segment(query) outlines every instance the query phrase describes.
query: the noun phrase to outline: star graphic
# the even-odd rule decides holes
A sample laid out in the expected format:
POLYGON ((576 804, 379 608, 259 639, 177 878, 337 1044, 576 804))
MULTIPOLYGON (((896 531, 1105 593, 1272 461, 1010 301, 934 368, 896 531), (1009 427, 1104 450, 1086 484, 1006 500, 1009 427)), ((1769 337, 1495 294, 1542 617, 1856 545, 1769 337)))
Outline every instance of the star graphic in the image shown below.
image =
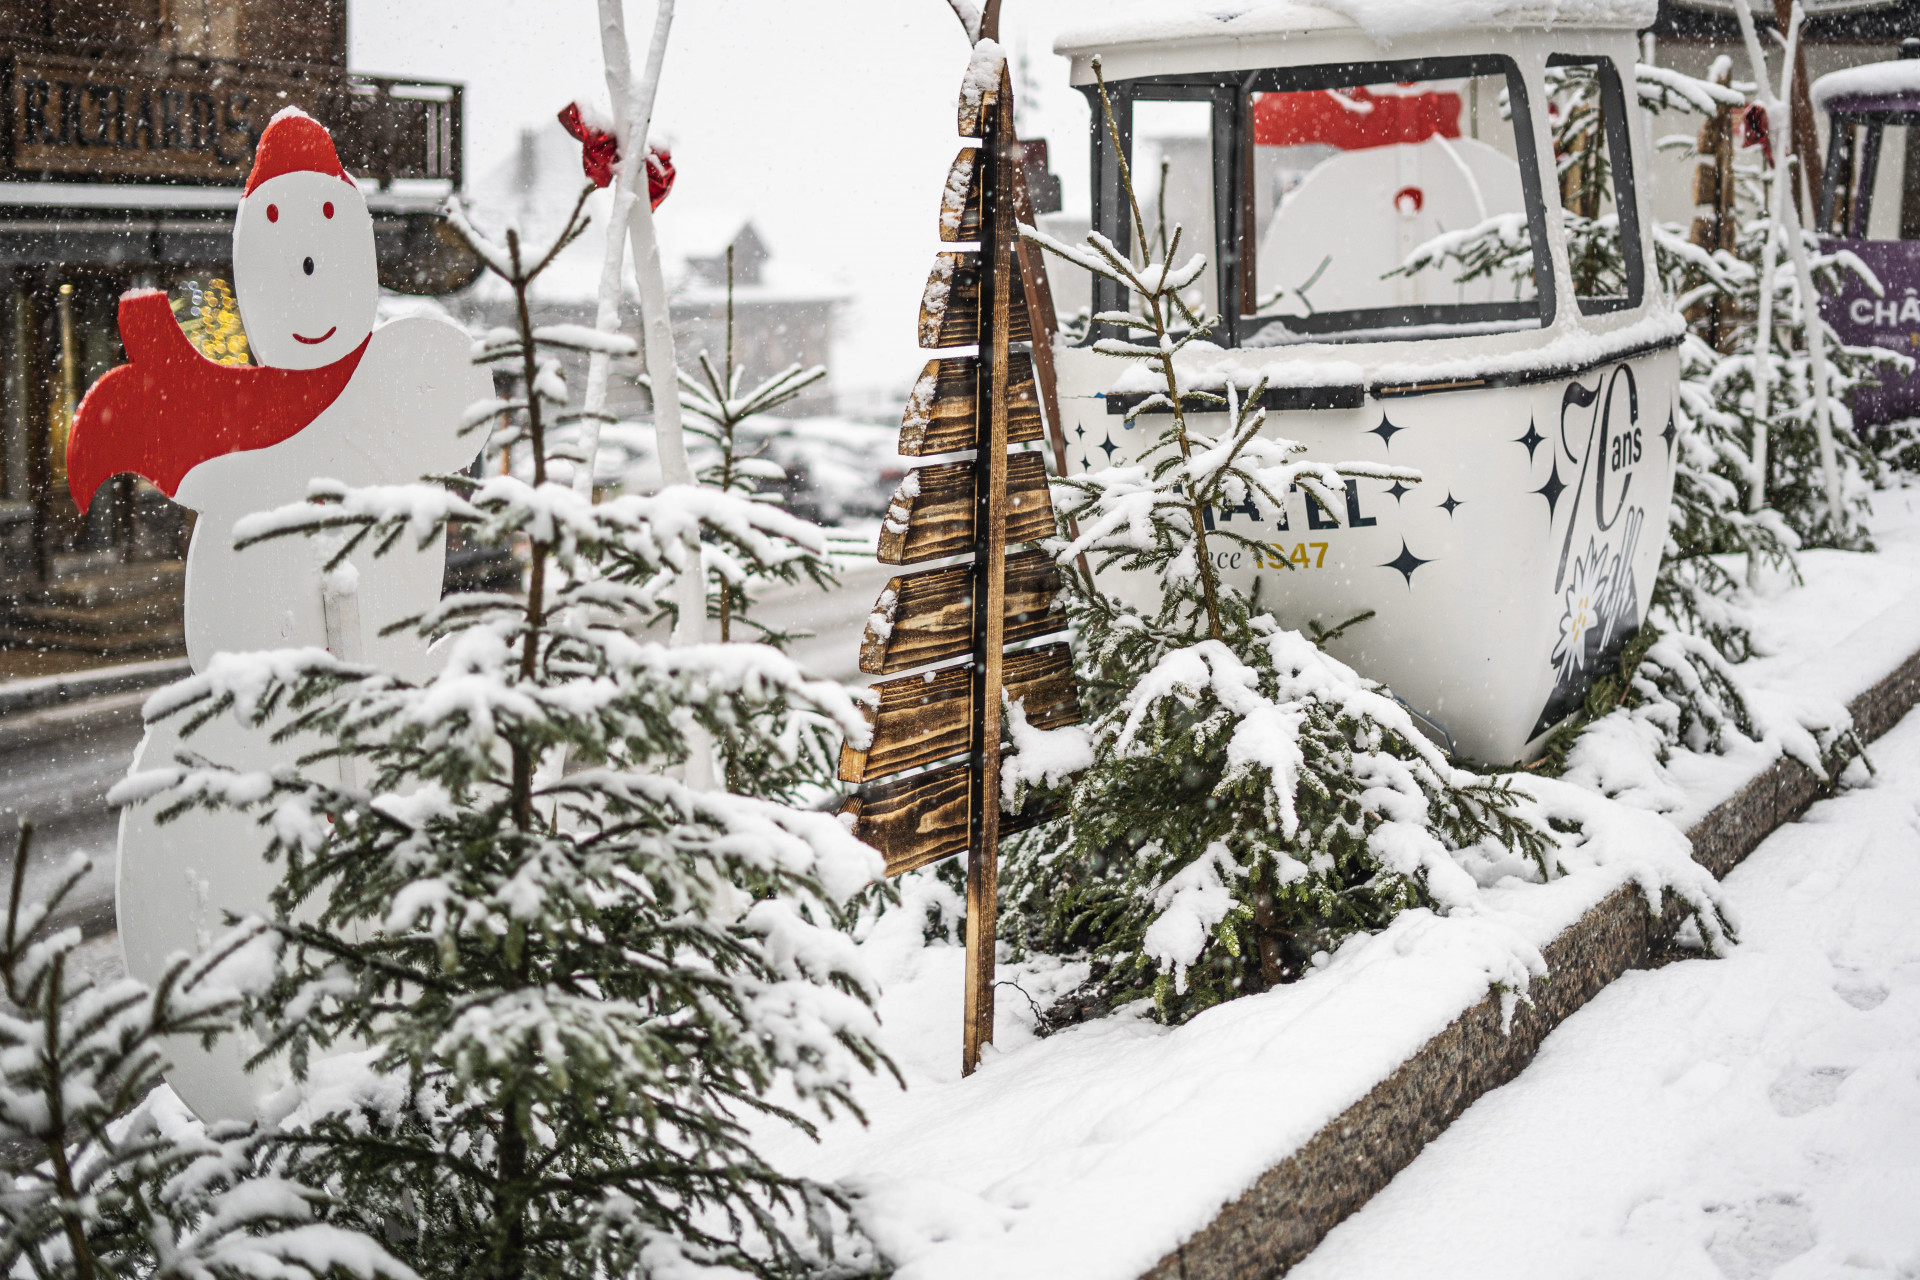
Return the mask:
POLYGON ((1396 480, 1389 488, 1387 492, 1396 499, 1396 503, 1407 493, 1411 491, 1408 487, 1396 480))
POLYGON ((1451 518, 1458 506, 1464 505, 1461 501, 1453 497, 1449 489, 1448 498, 1438 505, 1441 509, 1445 510, 1451 518))
POLYGON ((1556 457, 1550 476, 1540 489, 1530 491, 1545 497, 1549 505, 1549 516, 1551 520, 1556 508, 1558 499, 1567 487, 1558 475, 1557 462, 1556 457))
POLYGON ((1098 447, 1104 451, 1110 463, 1113 454, 1118 451, 1118 446, 1112 443, 1110 433, 1107 437, 1098 447))
POLYGON ((1677 435, 1677 429, 1673 413, 1670 411, 1669 418, 1661 437, 1666 443, 1670 457, 1677 435))
POLYGON ((1087 457, 1083 455, 1081 466, 1083 471, 1090 470, 1090 463, 1087 457))
POLYGON ((1369 433, 1379 436, 1385 445, 1390 445, 1391 437, 1404 429, 1392 424, 1383 412, 1381 423, 1369 433))
POLYGON ((1533 460, 1535 451, 1538 445, 1544 442, 1545 438, 1538 434, 1534 422, 1530 419, 1528 431, 1514 442, 1526 445, 1529 456, 1529 465, 1533 460))
POLYGON ((1410 589, 1412 573, 1420 566, 1433 561, 1414 556, 1403 539, 1401 551, 1397 557, 1381 566, 1391 568, 1401 572, 1410 589))
POLYGON ((1076 424, 1075 431, 1077 437, 1084 438, 1086 433, 1084 427, 1076 424))

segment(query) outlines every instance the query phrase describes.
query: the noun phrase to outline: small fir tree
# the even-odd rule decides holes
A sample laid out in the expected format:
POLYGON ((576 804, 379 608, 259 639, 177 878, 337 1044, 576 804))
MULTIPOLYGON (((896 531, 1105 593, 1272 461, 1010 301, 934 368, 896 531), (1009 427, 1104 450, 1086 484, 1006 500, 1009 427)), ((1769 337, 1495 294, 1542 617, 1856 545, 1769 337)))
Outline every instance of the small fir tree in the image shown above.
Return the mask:
MULTIPOLYGON (((680 404, 689 417, 688 430, 709 446, 696 471, 700 483, 725 493, 735 493, 759 502, 781 502, 782 494, 762 489, 763 484, 786 481, 785 469, 765 455, 767 440, 742 429, 754 418, 783 406, 826 376, 825 366, 804 367, 795 362, 743 392, 746 369, 735 362, 734 287, 734 247, 726 250, 727 282, 724 377, 714 366, 711 356, 704 350, 697 356, 698 376, 682 368, 678 371, 680 404)), ((791 637, 748 619, 750 576, 725 556, 716 556, 709 566, 717 580, 710 594, 710 614, 717 622, 720 642, 731 642, 736 623, 753 631, 761 642, 783 647, 791 637)), ((824 560, 810 556, 798 564, 821 588, 831 584, 830 570, 824 560)), ((643 376, 639 383, 652 391, 650 378, 643 376)))
MULTIPOLYGON (((743 391, 746 369, 735 363, 733 249, 727 249, 726 352, 724 377, 704 350, 697 356, 698 374, 678 370, 680 404, 688 432, 706 445, 696 459, 696 476, 701 485, 754 502, 780 504, 784 494, 762 486, 786 481, 785 469, 766 455, 768 440, 752 430, 752 420, 784 405, 827 375, 824 366, 804 367, 795 363, 743 391)), ((797 635, 768 627, 752 618, 753 589, 777 582, 791 583, 803 577, 822 589, 834 582, 833 566, 824 555, 810 554, 777 564, 769 574, 763 566, 742 562, 724 545, 709 539, 702 554, 709 579, 709 615, 717 624, 717 638, 722 645, 750 635, 755 642, 783 650, 797 635)), ((796 801, 811 790, 832 784, 831 764, 820 752, 803 752, 791 757, 765 750, 767 743, 736 739, 723 761, 728 791, 796 801)), ((668 605, 662 615, 670 620, 678 612, 668 605)), ((639 381, 651 391, 651 380, 643 376, 639 381)))
MULTIPOLYGON (((734 1271, 772 1277, 820 1267, 846 1229, 843 1192, 778 1171, 754 1153, 753 1123, 813 1127, 809 1117, 851 1107, 854 1075, 881 1065, 868 981, 838 921, 843 899, 880 871, 879 859, 830 815, 689 784, 679 776, 697 732, 729 759, 763 759, 789 770, 866 729, 844 689, 805 678, 776 650, 748 644, 672 647, 635 638, 680 578, 724 554, 743 576, 799 573, 824 554, 819 530, 745 494, 693 486, 591 502, 554 466, 554 429, 568 402, 554 347, 632 351, 617 334, 534 324, 528 288, 583 225, 584 192, 561 237, 543 252, 481 236, 454 207, 452 222, 514 293, 517 323, 482 340, 476 358, 512 362, 527 394, 475 408, 474 423, 508 414, 526 464, 514 474, 369 490, 315 481, 311 501, 245 521, 241 540, 325 534, 338 545, 331 564, 467 521, 486 539, 528 548, 526 596, 456 595, 410 625, 442 639, 443 669, 418 685, 314 651, 224 656, 169 696, 160 710, 199 721, 228 712, 318 745, 308 761, 349 760, 352 768, 257 778, 263 842, 284 867, 273 928, 285 944, 272 986, 248 1006, 297 1073, 350 1074, 303 1114, 299 1160, 422 1276, 460 1280, 734 1271)), ((177 770, 156 772, 145 785, 173 805, 203 803, 209 789, 177 770)), ((245 766, 223 761, 198 772, 226 778, 245 766)))
POLYGON ((12 1277, 61 1277, 84 1280, 139 1276, 149 1280, 208 1280, 405 1277, 410 1273, 367 1236, 328 1222, 332 1198, 286 1174, 274 1132, 248 1125, 203 1126, 160 1082, 167 1038, 209 1036, 231 1029, 242 998, 233 984, 261 959, 262 929, 244 926, 196 957, 176 957, 153 989, 129 978, 98 985, 77 964, 82 932, 72 927, 36 936, 91 869, 85 857, 75 854, 44 901, 28 901, 24 883, 32 830, 23 823, 16 843, 0 956, 5 1005, 0 1007, 0 1274, 12 1277))
MULTIPOLYGON (((1022 231, 1051 251, 1126 288, 1134 308, 1094 318, 1134 335, 1100 340, 1097 351, 1152 367, 1164 389, 1132 411, 1166 415, 1157 438, 1134 462, 1055 482, 1079 536, 1058 549, 1069 578, 1090 719, 1081 753, 1042 740, 1015 709, 1008 803, 1021 804, 1029 790, 1065 789, 1065 827, 1020 841, 1003 879, 1026 942, 1093 953, 1107 1002, 1152 995, 1159 1017, 1178 1022, 1217 1002, 1299 977, 1319 954, 1355 932, 1378 930, 1411 905, 1461 903, 1475 888, 1453 851, 1487 841, 1547 869, 1556 838, 1519 791, 1454 769, 1396 702, 1216 576, 1211 552, 1223 542, 1256 549, 1246 538, 1209 525, 1208 511, 1255 500, 1279 506, 1296 485, 1337 521, 1352 477, 1419 481, 1415 472, 1365 463, 1320 464, 1302 458, 1303 445, 1262 435, 1264 382, 1245 393, 1197 394, 1179 385, 1175 357, 1210 325, 1181 294, 1206 267, 1200 254, 1179 265, 1181 229, 1173 230, 1164 255, 1135 262, 1096 231, 1082 250, 1022 231), (1159 605, 1147 612, 1114 600, 1069 566, 1084 552, 1100 569, 1158 582, 1159 605), (1196 400, 1224 410, 1224 427, 1212 434, 1187 414, 1196 400)), ((1137 244, 1151 245, 1136 200, 1130 209, 1137 244)))

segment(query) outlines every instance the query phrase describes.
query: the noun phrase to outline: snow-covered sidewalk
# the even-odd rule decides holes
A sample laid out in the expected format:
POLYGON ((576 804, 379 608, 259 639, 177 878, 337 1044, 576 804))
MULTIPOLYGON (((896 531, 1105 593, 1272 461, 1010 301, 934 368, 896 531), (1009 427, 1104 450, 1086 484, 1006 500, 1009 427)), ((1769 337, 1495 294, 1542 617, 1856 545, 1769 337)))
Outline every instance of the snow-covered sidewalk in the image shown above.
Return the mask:
POLYGON ((1335 1230, 1291 1275, 1298 1280, 1422 1277, 1627 1278, 1906 1278, 1920 1275, 1920 805, 1920 712, 1871 747, 1877 782, 1815 807, 1802 822, 1778 831, 1724 881, 1743 939, 1727 960, 1691 960, 1622 977, 1554 1032, 1521 1078, 1481 1099, 1359 1213, 1335 1230))

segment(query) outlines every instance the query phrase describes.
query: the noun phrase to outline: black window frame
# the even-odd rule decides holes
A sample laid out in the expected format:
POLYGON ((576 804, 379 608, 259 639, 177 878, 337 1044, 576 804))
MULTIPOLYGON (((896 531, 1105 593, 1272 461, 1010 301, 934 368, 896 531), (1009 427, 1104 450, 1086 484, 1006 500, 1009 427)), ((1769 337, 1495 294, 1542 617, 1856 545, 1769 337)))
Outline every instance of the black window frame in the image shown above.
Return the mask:
POLYGON ((1902 127, 1908 130, 1900 162, 1903 166, 1897 242, 1920 241, 1920 191, 1916 191, 1916 175, 1920 175, 1920 109, 1841 110, 1830 111, 1830 136, 1816 227, 1819 234, 1839 238, 1866 239, 1886 127, 1902 127), (1847 225, 1838 227, 1833 224, 1840 213, 1846 214, 1847 225), (1855 127, 1867 131, 1856 147, 1855 127), (1844 187, 1848 202, 1843 207, 1838 201, 1844 187))
MULTIPOLYGON (((1250 110, 1251 94, 1352 88, 1366 85, 1500 76, 1506 83, 1534 260, 1535 299, 1515 303, 1435 304, 1327 314, 1368 317, 1370 323, 1345 324, 1344 330, 1471 324, 1502 319, 1538 319, 1538 329, 1550 328, 1558 315, 1556 279, 1546 229, 1546 205, 1526 83, 1516 60, 1507 54, 1491 53, 1134 77, 1106 82, 1122 154, 1133 156, 1133 105, 1140 101, 1207 101, 1213 105, 1212 150, 1214 185, 1213 254, 1221 318, 1211 338, 1225 347, 1241 347, 1256 333, 1284 319, 1297 326, 1300 317, 1256 317, 1243 311, 1252 245, 1252 146, 1250 110)), ((1132 251, 1132 233, 1113 140, 1109 136, 1097 85, 1082 85, 1091 107, 1091 223, 1124 253, 1132 251)), ((1127 310, 1129 300, 1120 285, 1094 274, 1091 281, 1092 314, 1127 310)), ((1090 324, 1082 345, 1125 334, 1118 325, 1090 324)), ((1639 256, 1636 213, 1634 253, 1639 256)), ((1386 336, 1362 341, 1394 341, 1386 336)))
POLYGON ((1582 315, 1605 314, 1636 309, 1645 301, 1646 264, 1637 203, 1637 175, 1634 168, 1625 92, 1617 66, 1611 56, 1599 54, 1555 54, 1548 57, 1547 67, 1588 66, 1596 69, 1603 115, 1603 136, 1608 152, 1627 289, 1625 296, 1603 295, 1584 297, 1575 292, 1575 304, 1582 315))

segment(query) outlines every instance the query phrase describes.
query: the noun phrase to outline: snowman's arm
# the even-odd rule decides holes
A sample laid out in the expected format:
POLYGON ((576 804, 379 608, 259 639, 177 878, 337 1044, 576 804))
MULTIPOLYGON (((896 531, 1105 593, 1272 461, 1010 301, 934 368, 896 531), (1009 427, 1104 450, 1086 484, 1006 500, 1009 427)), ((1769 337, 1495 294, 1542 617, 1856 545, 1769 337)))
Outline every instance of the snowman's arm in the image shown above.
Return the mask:
POLYGON ((200 357, 175 319, 167 293, 157 289, 137 289, 123 293, 118 306, 118 321, 121 338, 130 363, 167 363, 200 357))
POLYGON ((394 436, 381 447, 393 451, 389 466, 407 472, 405 479, 466 469, 486 445, 489 432, 485 425, 463 433, 460 426, 470 406, 495 395, 490 372, 473 363, 471 338, 456 326, 433 317, 407 317, 379 328, 371 350, 381 352, 380 369, 399 374, 388 402, 401 410, 391 425, 394 436))

